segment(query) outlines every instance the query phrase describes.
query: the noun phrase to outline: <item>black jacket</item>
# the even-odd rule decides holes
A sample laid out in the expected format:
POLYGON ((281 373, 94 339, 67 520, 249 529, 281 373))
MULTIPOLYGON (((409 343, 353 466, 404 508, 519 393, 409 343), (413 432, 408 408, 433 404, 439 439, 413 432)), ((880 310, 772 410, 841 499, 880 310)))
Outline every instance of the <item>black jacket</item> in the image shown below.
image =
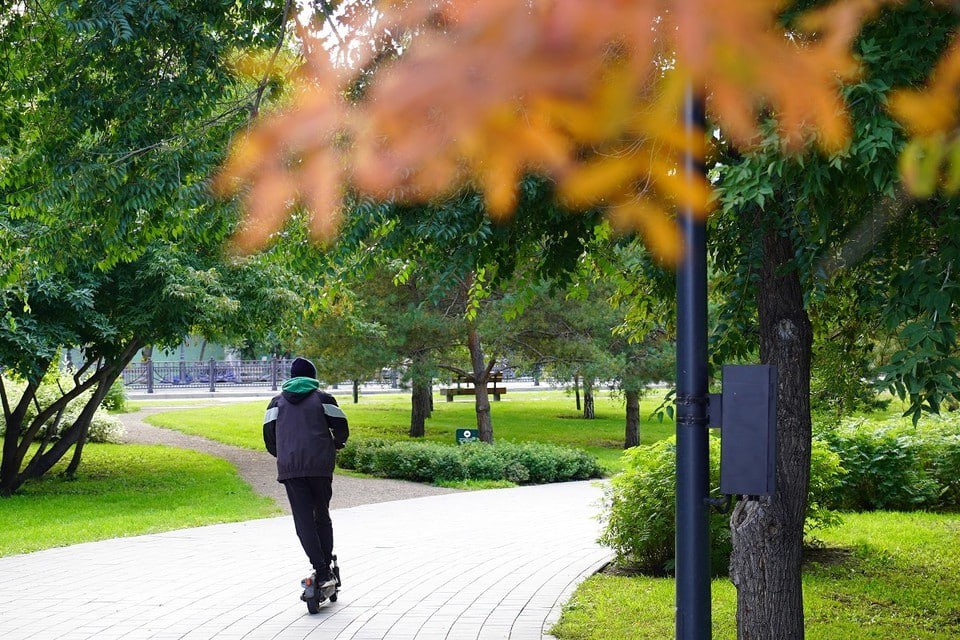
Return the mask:
POLYGON ((349 436, 349 429, 346 417, 332 395, 318 391, 299 393, 285 391, 270 401, 264 420, 263 437, 267 450, 277 458, 278 481, 282 482, 288 478, 317 476, 332 477, 335 463, 336 451, 344 446, 349 436))

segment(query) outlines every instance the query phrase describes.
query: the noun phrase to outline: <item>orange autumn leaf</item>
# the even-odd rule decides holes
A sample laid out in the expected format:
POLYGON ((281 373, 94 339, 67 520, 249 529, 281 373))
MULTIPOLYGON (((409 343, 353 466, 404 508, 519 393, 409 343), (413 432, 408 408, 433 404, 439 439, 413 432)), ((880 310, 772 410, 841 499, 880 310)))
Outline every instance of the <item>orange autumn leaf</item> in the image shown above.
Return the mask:
POLYGON ((913 137, 900 152, 899 167, 901 178, 912 195, 922 198, 930 197, 940 188, 949 195, 954 195, 960 188, 960 157, 957 133, 960 84, 960 35, 956 35, 933 71, 926 86, 920 89, 900 89, 892 92, 889 101, 890 112, 907 128, 913 137))
POLYGON ((215 193, 222 196, 229 195, 237 191, 243 183, 257 175, 266 155, 265 150, 260 143, 259 136, 241 133, 232 141, 226 162, 219 173, 215 176, 212 187, 215 193))
POLYGON ((574 208, 593 206, 614 194, 618 194, 624 190, 630 182, 634 181, 646 167, 634 154, 618 157, 601 157, 579 164, 568 174, 564 176, 559 189, 560 196, 565 203, 574 208))
POLYGON ((304 199, 311 212, 310 229, 313 237, 324 242, 331 240, 335 235, 339 223, 343 184, 338 160, 332 153, 314 156, 301 170, 301 189, 304 194, 304 199))
POLYGON ((683 245, 679 230, 674 220, 668 216, 664 210, 645 200, 629 200, 621 202, 610 208, 608 217, 614 228, 620 231, 628 231, 639 230, 656 258, 666 264, 676 264, 683 254, 683 245))
MULTIPOLYGON (((311 43, 295 82, 300 88, 289 105, 257 126, 247 139, 237 142, 218 184, 226 192, 285 173, 315 212, 314 227, 323 238, 336 230, 336 205, 326 182, 316 183, 315 158, 337 159, 335 174, 349 187, 378 198, 428 201, 460 188, 480 188, 492 216, 507 217, 516 205, 518 178, 531 171, 552 178, 567 201, 583 206, 632 198, 634 214, 610 213, 657 243, 659 256, 670 256, 662 217, 636 214, 688 205, 705 214, 711 201, 710 185, 700 177, 683 177, 679 162, 687 150, 702 158, 706 145, 702 135, 691 139, 680 125, 681 107, 688 85, 700 88, 723 135, 744 146, 757 138, 758 122, 772 112, 786 141, 796 146, 815 139, 825 150, 841 148, 851 131, 840 95, 840 81, 854 78, 859 70, 849 48, 862 22, 875 10, 881 0, 838 0, 798 20, 799 29, 786 31, 779 21, 782 5, 768 0, 591 0, 482 0, 385 2, 363 17, 355 10, 346 26, 364 24, 365 43, 358 33, 343 35, 356 55, 339 55, 311 43), (344 97, 361 74, 366 88, 361 98, 349 103, 344 97), (379 58, 378 47, 398 37, 397 54, 379 58), (354 67, 334 65, 333 60, 353 60, 354 67)), ((252 216, 272 221, 282 206, 251 197, 252 216)), ((257 227, 268 233, 276 223, 257 227)))
POLYGON ((958 100, 955 91, 942 89, 938 87, 925 90, 900 90, 893 93, 889 100, 890 110, 898 120, 904 124, 913 135, 922 136, 948 130, 954 127, 957 121, 958 100))
POLYGON ((278 172, 270 172, 259 176, 258 180, 251 187, 245 199, 246 208, 249 214, 241 227, 233 238, 233 248, 242 253, 250 253, 264 247, 271 236, 281 228, 286 218, 286 212, 296 195, 296 183, 289 175, 278 172))
POLYGON ((645 159, 644 163, 652 179, 652 184, 659 193, 678 206, 691 209, 695 213, 705 215, 712 207, 712 192, 709 186, 698 174, 686 175, 684 171, 676 169, 673 165, 667 163, 658 157, 653 156, 645 159))
POLYGON ((519 178, 519 170, 516 158, 500 153, 488 159, 487 164, 479 168, 479 176, 485 197, 486 207, 490 216, 496 220, 503 220, 511 214, 515 205, 517 196, 517 182, 519 178))
POLYGON ((663 263, 670 265, 678 263, 683 256, 684 250, 682 238, 676 222, 670 217, 663 215, 648 215, 640 217, 637 221, 641 232, 649 244, 654 256, 663 263))
POLYGON ((924 136, 947 131, 957 125, 957 111, 959 106, 957 92, 960 88, 960 36, 956 36, 947 51, 941 59, 932 73, 927 86, 920 90, 904 89, 893 91, 890 100, 890 109, 893 114, 914 136, 924 136))

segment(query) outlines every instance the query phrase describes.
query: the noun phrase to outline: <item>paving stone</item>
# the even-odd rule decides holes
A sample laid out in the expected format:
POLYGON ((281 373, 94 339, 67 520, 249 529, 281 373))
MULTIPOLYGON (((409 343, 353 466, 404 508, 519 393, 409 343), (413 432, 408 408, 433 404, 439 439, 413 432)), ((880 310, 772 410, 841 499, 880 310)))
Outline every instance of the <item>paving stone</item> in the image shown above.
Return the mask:
POLYGON ((596 519, 601 490, 596 484, 580 482, 432 496, 339 509, 332 513, 344 584, 337 603, 329 603, 312 617, 300 601, 299 579, 310 570, 288 516, 77 545, 0 559, 0 638, 7 640, 209 640, 383 640, 540 640, 553 624, 576 585, 608 561, 611 553, 596 544, 599 524, 596 519), (38 575, 69 575, 75 597, 68 607, 38 575))

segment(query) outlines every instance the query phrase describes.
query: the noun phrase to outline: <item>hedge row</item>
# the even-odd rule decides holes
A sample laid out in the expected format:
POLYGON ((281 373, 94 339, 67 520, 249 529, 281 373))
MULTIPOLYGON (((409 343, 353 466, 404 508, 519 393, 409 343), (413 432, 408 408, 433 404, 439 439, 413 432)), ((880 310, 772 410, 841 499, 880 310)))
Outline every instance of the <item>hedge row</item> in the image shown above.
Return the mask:
POLYGON ((378 476, 422 482, 470 480, 506 480, 520 484, 547 483, 600 477, 603 471, 595 458, 580 450, 545 444, 501 442, 493 445, 474 443, 456 446, 427 442, 393 441, 378 439, 353 439, 338 454, 337 462, 340 467, 378 476))
MULTIPOLYGON (((675 532, 676 443, 673 437, 646 446, 629 449, 624 453, 625 471, 614 478, 607 490, 603 518, 606 524, 599 542, 614 549, 619 564, 654 574, 668 574, 673 572, 675 532)), ((822 443, 814 442, 810 488, 810 507, 805 528, 808 532, 839 522, 837 514, 826 507, 829 494, 835 490, 841 473, 839 457, 822 443)), ((711 510, 709 518, 711 549, 710 555, 712 572, 716 575, 726 574, 731 550, 730 515, 711 510)), ((720 447, 718 438, 710 438, 710 486, 716 491, 719 485, 719 471, 720 447)))
MULTIPOLYGON (((871 430, 854 426, 821 432, 813 441, 806 533, 841 521, 836 510, 960 510, 960 427, 948 424, 938 430, 910 431, 871 430)), ((619 563, 652 573, 671 572, 674 553, 675 440, 671 438, 645 447, 634 448, 625 452, 625 471, 613 479, 607 492, 604 518, 606 525, 600 541, 616 550, 619 563)), ((711 559, 715 575, 726 571, 730 551, 729 516, 715 513, 711 513, 711 559)), ((711 487, 718 487, 719 463, 719 442, 711 438, 711 487)))
POLYGON ((941 429, 926 431, 879 430, 868 431, 851 427, 829 431, 819 436, 840 456, 844 473, 840 478, 837 490, 831 494, 829 506, 838 509, 859 511, 878 510, 949 510, 960 509, 960 428, 947 426, 941 429))

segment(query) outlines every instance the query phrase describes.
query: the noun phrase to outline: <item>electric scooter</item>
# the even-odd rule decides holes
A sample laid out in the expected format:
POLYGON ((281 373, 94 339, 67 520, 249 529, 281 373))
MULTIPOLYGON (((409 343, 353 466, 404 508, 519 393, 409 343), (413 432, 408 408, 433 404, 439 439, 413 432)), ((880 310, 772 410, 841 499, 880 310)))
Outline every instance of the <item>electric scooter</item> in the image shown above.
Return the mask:
POLYGON ((317 583, 316 574, 311 575, 301 581, 301 586, 304 590, 301 596, 301 600, 305 602, 309 613, 314 614, 318 613, 320 606, 328 602, 336 602, 341 585, 340 572, 336 555, 331 555, 331 572, 336 582, 325 586, 317 583))

